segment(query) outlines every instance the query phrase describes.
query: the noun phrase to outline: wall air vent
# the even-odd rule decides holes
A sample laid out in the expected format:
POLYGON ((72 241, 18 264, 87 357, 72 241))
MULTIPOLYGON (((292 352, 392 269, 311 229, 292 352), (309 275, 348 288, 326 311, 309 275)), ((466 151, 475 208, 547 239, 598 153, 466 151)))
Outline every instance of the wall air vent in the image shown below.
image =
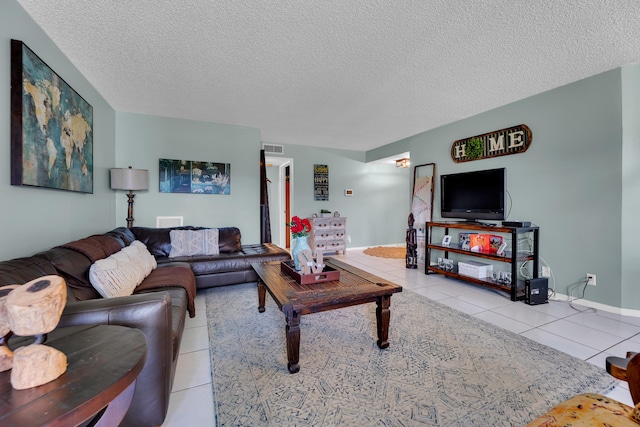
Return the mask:
POLYGON ((265 152, 265 154, 284 154, 284 147, 283 145, 269 144, 264 143, 266 144, 261 145, 265 152))

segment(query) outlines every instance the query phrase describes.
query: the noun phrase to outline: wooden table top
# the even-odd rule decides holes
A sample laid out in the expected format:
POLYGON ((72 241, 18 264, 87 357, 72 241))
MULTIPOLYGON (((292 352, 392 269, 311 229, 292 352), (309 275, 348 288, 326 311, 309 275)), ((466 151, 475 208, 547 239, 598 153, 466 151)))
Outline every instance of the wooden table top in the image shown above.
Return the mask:
POLYGON ((251 263, 252 267, 260 277, 281 310, 286 306, 303 314, 313 313, 341 307, 375 301, 378 297, 403 291, 401 286, 340 261, 332 258, 326 258, 323 263, 340 271, 340 280, 305 285, 301 285, 288 275, 280 271, 280 262, 262 263, 251 263))
MULTIPOLYGON (((146 358, 146 340, 142 332, 136 329, 112 325, 90 325, 56 329, 49 334, 45 344, 66 353, 68 364, 66 372, 55 380, 40 386, 23 390, 14 390, 10 383, 10 371, 0 372, 0 426, 65 426, 77 425, 90 418, 111 402, 133 382, 143 368, 146 358)), ((31 344, 34 338, 13 337, 9 342, 9 346, 14 350, 22 344, 31 344)))

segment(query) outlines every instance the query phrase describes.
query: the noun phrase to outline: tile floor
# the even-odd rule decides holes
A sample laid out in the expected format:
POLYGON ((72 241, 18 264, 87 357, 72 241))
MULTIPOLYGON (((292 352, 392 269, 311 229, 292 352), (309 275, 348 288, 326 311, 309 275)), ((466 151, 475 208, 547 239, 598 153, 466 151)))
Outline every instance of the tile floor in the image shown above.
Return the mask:
MULTIPOLYGON (((606 356, 624 356, 627 351, 638 351, 640 346, 640 318, 618 315, 602 311, 597 311, 575 304, 573 305, 584 312, 575 311, 567 302, 553 301, 543 305, 530 306, 520 302, 512 302, 505 293, 449 279, 439 275, 425 275, 423 267, 416 270, 406 269, 404 260, 379 258, 366 255, 360 250, 352 249, 337 257, 355 266, 403 286, 405 291, 415 292, 469 314, 604 368, 606 356)), ((196 299, 197 317, 187 320, 167 417, 163 427, 182 427, 186 425, 215 425, 204 294, 200 292, 196 299)), ((621 382, 608 396, 631 405, 631 400, 626 383, 621 382)))

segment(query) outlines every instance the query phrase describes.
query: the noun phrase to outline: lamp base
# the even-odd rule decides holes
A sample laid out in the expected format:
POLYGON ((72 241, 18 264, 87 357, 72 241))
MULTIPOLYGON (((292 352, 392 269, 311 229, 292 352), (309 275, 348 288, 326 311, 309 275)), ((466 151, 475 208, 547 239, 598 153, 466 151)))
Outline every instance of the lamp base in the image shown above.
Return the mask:
POLYGON ((134 220, 133 215, 133 204, 135 195, 131 189, 127 195, 128 197, 128 217, 126 218, 127 224, 127 228, 132 228, 134 220))

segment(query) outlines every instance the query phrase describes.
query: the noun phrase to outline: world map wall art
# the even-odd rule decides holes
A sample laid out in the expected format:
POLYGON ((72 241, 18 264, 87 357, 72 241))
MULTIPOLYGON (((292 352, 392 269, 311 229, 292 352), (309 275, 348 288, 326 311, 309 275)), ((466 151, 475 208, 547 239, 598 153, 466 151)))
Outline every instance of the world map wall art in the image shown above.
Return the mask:
POLYGON ((43 61, 21 41, 11 40, 11 185, 40 187, 86 193, 93 193, 93 108, 43 61))

